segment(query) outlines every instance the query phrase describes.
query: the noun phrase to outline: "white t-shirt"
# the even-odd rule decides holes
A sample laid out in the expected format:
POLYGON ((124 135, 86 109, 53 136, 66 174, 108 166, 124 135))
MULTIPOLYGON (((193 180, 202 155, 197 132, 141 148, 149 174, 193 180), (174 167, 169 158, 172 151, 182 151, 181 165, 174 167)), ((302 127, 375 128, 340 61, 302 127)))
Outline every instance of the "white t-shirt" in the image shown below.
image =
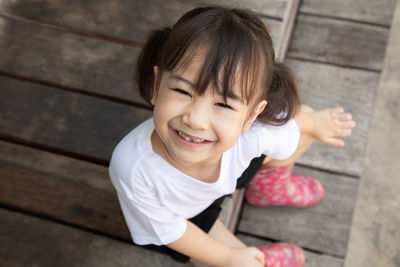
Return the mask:
POLYGON ((234 192, 237 180, 248 166, 252 159, 263 154, 275 159, 284 159, 290 157, 297 147, 300 135, 297 125, 293 119, 281 126, 269 126, 256 121, 247 133, 242 133, 235 145, 222 154, 219 179, 215 182, 209 183, 203 182, 187 175, 172 166, 158 154, 153 151, 151 141, 151 135, 154 129, 153 118, 150 118, 134 129, 121 140, 113 152, 109 168, 109 174, 112 182, 117 192, 120 204, 134 243, 141 245, 151 244, 164 245, 178 240, 186 231, 186 220, 199 214, 220 197, 234 192))

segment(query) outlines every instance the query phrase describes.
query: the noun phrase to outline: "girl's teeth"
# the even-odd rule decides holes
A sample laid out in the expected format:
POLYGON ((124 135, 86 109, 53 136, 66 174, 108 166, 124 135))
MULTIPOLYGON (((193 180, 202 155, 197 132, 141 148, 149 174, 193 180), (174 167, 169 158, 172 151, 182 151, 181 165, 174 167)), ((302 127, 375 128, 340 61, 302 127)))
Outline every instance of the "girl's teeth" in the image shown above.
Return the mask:
POLYGON ((182 132, 178 131, 178 134, 187 141, 189 142, 200 143, 202 143, 206 141, 203 139, 192 139, 184 135, 182 132))

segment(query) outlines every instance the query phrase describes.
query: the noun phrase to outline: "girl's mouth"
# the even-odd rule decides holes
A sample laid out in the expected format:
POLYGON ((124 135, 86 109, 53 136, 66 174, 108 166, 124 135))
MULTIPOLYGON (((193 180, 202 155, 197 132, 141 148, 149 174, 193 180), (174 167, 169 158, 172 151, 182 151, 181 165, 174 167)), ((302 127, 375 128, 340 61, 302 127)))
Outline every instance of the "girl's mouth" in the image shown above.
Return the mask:
POLYGON ((190 136, 186 135, 180 131, 178 130, 176 131, 178 135, 184 139, 189 142, 196 143, 203 143, 207 141, 208 140, 203 139, 190 136))

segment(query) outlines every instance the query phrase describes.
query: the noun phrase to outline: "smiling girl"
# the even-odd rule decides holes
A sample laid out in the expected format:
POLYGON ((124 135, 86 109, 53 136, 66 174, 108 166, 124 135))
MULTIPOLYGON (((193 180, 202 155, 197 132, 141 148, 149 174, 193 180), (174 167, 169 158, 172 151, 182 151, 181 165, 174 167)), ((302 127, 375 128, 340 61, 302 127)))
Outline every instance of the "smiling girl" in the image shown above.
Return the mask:
POLYGON ((167 254, 181 262, 190 261, 197 266, 303 266, 305 259, 301 248, 291 243, 278 243, 258 248, 247 247, 217 219, 224 196, 248 185, 246 197, 251 204, 259 206, 284 205, 303 207, 314 205, 324 197, 324 188, 318 181, 310 177, 299 177, 290 175, 293 163, 305 150, 315 138, 325 143, 338 146, 344 143, 334 136, 348 136, 355 125, 350 116, 340 108, 315 112, 306 106, 301 106, 295 82, 288 68, 282 64, 276 63, 270 35, 265 25, 254 13, 245 9, 230 9, 219 7, 196 8, 183 15, 173 27, 155 31, 150 36, 139 58, 136 76, 143 98, 154 106, 153 117, 141 124, 122 139, 115 149, 110 162, 109 173, 117 192, 121 207, 134 243, 167 254))

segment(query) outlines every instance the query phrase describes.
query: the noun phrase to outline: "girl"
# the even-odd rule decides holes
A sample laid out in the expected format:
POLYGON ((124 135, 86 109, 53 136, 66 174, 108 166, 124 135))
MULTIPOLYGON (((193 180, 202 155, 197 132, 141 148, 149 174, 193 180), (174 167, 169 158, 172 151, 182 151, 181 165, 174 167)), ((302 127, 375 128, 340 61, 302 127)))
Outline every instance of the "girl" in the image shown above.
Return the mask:
POLYGON ((303 266, 305 258, 301 248, 291 243, 279 243, 259 248, 247 247, 239 240, 217 219, 221 203, 225 195, 233 193, 235 189, 246 186, 263 163, 245 195, 250 203, 260 206, 278 205, 309 206, 323 199, 324 189, 320 183, 309 177, 290 176, 292 163, 310 144, 314 138, 329 144, 340 146, 344 143, 334 137, 349 135, 354 124, 349 114, 344 113, 341 108, 316 112, 305 106, 301 107, 295 83, 289 69, 282 64, 275 63, 271 38, 263 22, 249 10, 217 7, 196 8, 183 15, 173 27, 155 31, 149 38, 138 60, 137 79, 142 97, 154 106, 153 118, 144 122, 122 139, 115 149, 110 162, 109 173, 116 190, 124 216, 135 244, 165 253, 182 262, 190 260, 197 266, 303 266))

